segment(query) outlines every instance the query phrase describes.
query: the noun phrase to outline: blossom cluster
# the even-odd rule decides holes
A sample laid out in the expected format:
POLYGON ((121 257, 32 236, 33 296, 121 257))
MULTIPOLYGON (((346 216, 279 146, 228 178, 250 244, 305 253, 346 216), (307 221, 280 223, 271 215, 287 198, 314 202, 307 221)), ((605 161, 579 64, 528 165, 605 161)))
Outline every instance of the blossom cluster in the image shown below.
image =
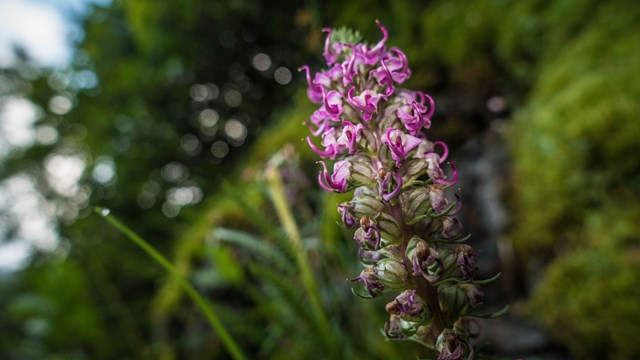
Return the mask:
POLYGON ((374 46, 350 40, 355 36, 346 30, 323 29, 327 34, 323 53, 328 69, 312 74, 308 66, 303 66, 308 84, 307 94, 310 100, 319 106, 308 122, 311 134, 306 140, 313 151, 321 158, 318 181, 323 190, 342 193, 353 190, 353 199, 337 206, 345 227, 355 228, 354 239, 359 248, 358 255, 365 269, 354 279, 356 295, 369 298, 392 292, 398 295, 385 306, 390 317, 383 329, 388 338, 415 340, 439 352, 439 359, 473 359, 474 351, 469 340, 468 318, 484 297, 476 279, 475 250, 464 242, 468 237, 463 236, 461 224, 454 216, 460 209, 460 202, 456 192, 454 201, 447 198, 444 191, 457 182, 457 173, 453 163, 445 164, 448 152, 445 142, 429 140, 424 130, 430 129, 435 101, 425 93, 400 87, 411 75, 407 57, 400 49, 387 47, 388 31, 377 21, 383 36, 374 46), (451 175, 447 176, 442 168, 451 167, 451 175))

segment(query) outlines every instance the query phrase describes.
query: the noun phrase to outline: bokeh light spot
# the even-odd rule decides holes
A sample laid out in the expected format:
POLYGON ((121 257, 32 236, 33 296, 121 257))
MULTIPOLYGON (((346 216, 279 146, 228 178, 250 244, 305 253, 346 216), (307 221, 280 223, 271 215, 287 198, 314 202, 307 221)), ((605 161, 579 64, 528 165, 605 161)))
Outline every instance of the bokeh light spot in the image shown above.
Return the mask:
POLYGON ((220 140, 215 142, 214 142, 211 147, 211 152, 215 157, 220 159, 225 157, 228 154, 229 150, 229 145, 224 141, 220 140))
POLYGON ((231 119, 225 123, 224 129, 226 136, 233 140, 242 144, 245 139, 247 134, 247 130, 246 126, 236 119, 231 119))
POLYGON ((272 63, 271 59, 268 54, 260 53, 256 55, 255 55, 252 60, 252 64, 254 68, 260 71, 265 71, 269 69, 271 67, 272 63))
POLYGON ((233 90, 233 89, 225 92, 224 97, 224 99, 226 103, 229 107, 239 107, 242 103, 243 100, 242 95, 238 90, 233 90))
POLYGON ((274 77, 277 83, 284 85, 289 84, 292 79, 292 75, 291 71, 287 68, 283 67, 279 67, 274 73, 274 77))
POLYGON ((69 113, 73 107, 73 103, 72 99, 65 95, 55 95, 50 99, 48 104, 50 111, 55 114, 62 115, 69 113))

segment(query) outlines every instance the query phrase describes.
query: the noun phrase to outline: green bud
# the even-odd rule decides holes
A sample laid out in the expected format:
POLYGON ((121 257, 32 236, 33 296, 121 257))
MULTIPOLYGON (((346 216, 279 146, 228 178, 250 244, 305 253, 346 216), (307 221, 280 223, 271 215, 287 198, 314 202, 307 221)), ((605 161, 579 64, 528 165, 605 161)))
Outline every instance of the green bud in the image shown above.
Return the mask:
POLYGON ((376 176, 376 172, 372 166, 370 158, 366 156, 360 155, 357 155, 350 157, 350 177, 349 181, 356 186, 367 186, 371 187, 375 182, 376 176))
POLYGON ((330 41, 331 45, 336 44, 342 44, 342 43, 354 45, 362 41, 362 37, 358 30, 354 30, 346 27, 342 27, 333 31, 330 41))
POLYGON ((456 318, 460 316, 469 306, 469 300, 466 291, 457 284, 441 284, 438 288, 438 295, 440 302, 440 307, 444 313, 452 314, 456 318))
POLYGON ((365 216, 375 217, 383 208, 383 204, 377 196, 378 195, 371 190, 373 189, 363 186, 355 189, 354 193, 354 197, 351 202, 353 214, 358 218, 365 216))
POLYGON ((424 240, 419 237, 414 235, 409 241, 406 248, 406 252, 405 254, 407 258, 411 261, 411 259, 415 257, 415 253, 417 244, 420 242, 425 242, 424 240))
POLYGON ((402 248, 401 244, 390 244, 383 247, 378 251, 381 255, 385 257, 394 259, 398 261, 402 261, 404 255, 404 251, 402 248))
POLYGON ((379 261, 373 268, 377 278, 389 288, 401 289, 406 287, 408 280, 408 274, 401 262, 390 258, 386 258, 379 261))
POLYGON ((402 242, 403 236, 400 227, 396 221, 393 217, 386 213, 379 213, 376 219, 378 223, 378 226, 381 232, 382 242, 385 244, 396 244, 402 242))
POLYGON ((407 183, 415 180, 422 175, 424 175, 429 164, 425 159, 420 158, 416 158, 405 162, 402 166, 399 172, 403 174, 403 180, 407 183))
POLYGON ((402 194, 402 202, 403 206, 402 209, 406 219, 410 219, 408 221, 411 225, 411 223, 418 220, 417 217, 422 216, 423 218, 420 222, 429 222, 432 220, 426 215, 431 207, 429 193, 428 189, 424 187, 415 187, 405 190, 402 194))

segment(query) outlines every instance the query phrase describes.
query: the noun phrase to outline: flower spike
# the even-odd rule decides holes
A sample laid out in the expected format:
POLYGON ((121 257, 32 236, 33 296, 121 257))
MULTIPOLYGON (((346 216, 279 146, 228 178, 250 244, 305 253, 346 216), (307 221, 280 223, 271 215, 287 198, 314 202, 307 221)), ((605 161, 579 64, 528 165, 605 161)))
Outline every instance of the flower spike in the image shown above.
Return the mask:
POLYGON ((441 166, 449 157, 448 146, 442 141, 431 142, 425 133, 431 126, 435 105, 432 97, 422 92, 398 87, 411 76, 408 59, 399 48, 387 48, 388 30, 376 20, 383 37, 373 47, 362 43, 338 43, 346 39, 341 33, 328 29, 323 54, 329 68, 312 76, 308 67, 303 65, 309 87, 307 93, 312 102, 320 106, 307 123, 313 136, 305 138, 312 150, 321 158, 331 162, 319 161, 322 168, 318 175, 318 182, 324 191, 344 193, 355 187, 352 200, 337 205, 344 228, 354 228, 353 236, 358 258, 364 267, 359 276, 350 280, 358 284, 351 290, 359 297, 372 298, 394 290, 398 294, 385 306, 390 317, 383 327, 387 338, 397 340, 410 339, 430 347, 438 352, 438 360, 474 359, 475 354, 465 316, 477 314, 483 295, 480 287, 487 281, 476 279, 476 253, 471 246, 463 243, 470 237, 462 235, 462 225, 455 215, 462 209, 458 191, 452 201, 445 191, 459 180, 455 164, 451 162, 451 176, 447 177, 441 166))

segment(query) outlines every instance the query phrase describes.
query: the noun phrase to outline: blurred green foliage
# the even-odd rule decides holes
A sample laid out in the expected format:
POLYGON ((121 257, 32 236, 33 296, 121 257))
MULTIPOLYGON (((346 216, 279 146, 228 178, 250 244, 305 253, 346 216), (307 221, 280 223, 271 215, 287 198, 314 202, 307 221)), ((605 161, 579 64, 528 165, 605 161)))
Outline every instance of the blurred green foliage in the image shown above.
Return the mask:
MULTIPOLYGON (((640 50, 636 45, 640 39, 640 32, 634 26, 640 17, 640 8, 625 9, 623 15, 615 2, 592 7, 593 22, 585 26, 572 42, 549 50, 554 54, 545 59, 531 91, 527 105, 516 118, 513 132, 516 173, 516 207, 519 212, 516 233, 521 246, 529 248, 544 248, 583 247, 589 235, 585 231, 585 219, 610 210, 613 206, 631 209, 640 199, 640 163, 634 155, 640 152, 640 124, 637 120, 640 115, 640 106, 636 100, 640 95, 640 85, 630 80, 640 75, 640 50), (605 23, 609 26, 596 25, 605 23)), ((591 245, 597 246, 614 240, 605 234, 603 238, 591 245)))
POLYGON ((373 20, 378 19, 390 30, 390 44, 406 50, 414 75, 407 86, 433 94, 438 105, 432 132, 455 148, 471 136, 488 128, 494 117, 513 117, 508 133, 513 164, 509 202, 514 214, 512 232, 522 271, 541 260, 550 264, 530 302, 529 314, 549 327, 580 358, 638 358, 637 292, 640 201, 640 85, 636 80, 640 75, 640 7, 624 1, 429 1, 310 1, 300 5, 285 1, 155 1, 137 0, 96 7, 84 24, 85 38, 70 69, 41 71, 41 77, 28 76, 28 61, 19 69, 3 69, 3 79, 12 79, 9 93, 25 96, 42 106, 43 114, 37 125, 51 125, 59 132, 56 144, 36 145, 8 156, 0 165, 3 179, 22 172, 33 176, 43 194, 65 212, 73 201, 55 193, 46 182, 43 161, 49 154, 80 154, 88 166, 80 182, 90 190, 90 198, 61 220, 60 232, 68 251, 35 255, 32 265, 0 282, 0 349, 0 358, 30 358, 226 358, 219 341, 175 281, 101 219, 90 215, 91 204, 108 207, 168 257, 214 305, 231 334, 254 358, 412 358, 418 348, 381 341, 384 298, 370 303, 352 296, 345 278, 358 273, 354 246, 336 224, 335 196, 320 195, 312 181, 300 186, 301 201, 292 205, 326 318, 311 316, 307 293, 262 177, 265 162, 288 142, 294 144, 302 173, 314 173, 314 157, 300 139, 308 132, 302 124, 314 108, 304 94, 301 76, 285 87, 274 81, 274 68, 282 66, 293 71, 304 62, 319 67, 323 26, 347 26, 359 30, 371 42, 381 36, 373 20), (172 209, 166 194, 183 186, 197 186, 205 196, 202 202, 172 209), (94 72, 100 80, 96 87, 60 86, 57 78, 70 78, 82 71, 94 72), (60 116, 44 106, 55 94, 72 98, 75 109, 60 116), (103 183, 91 176, 93 168, 106 159, 115 163, 116 179, 103 183), (238 142, 226 135, 224 125, 233 118, 244 125, 247 138, 238 142), (506 99, 509 107, 497 116, 486 109, 488 98, 498 95, 506 99), (270 55, 270 69, 260 72, 251 61, 260 53, 270 55), (220 140, 230 149, 226 156, 214 156, 210 150, 220 140), (241 104, 224 98, 229 92, 241 95, 241 104), (208 109, 216 111, 216 121, 203 119, 208 109), (165 176, 177 166, 177 176, 165 176))
POLYGON ((640 345, 636 340, 640 329, 634 320, 640 313, 640 308, 633 299, 639 295, 635 281, 640 274, 637 253, 640 242, 640 229, 637 224, 640 213, 640 160, 635 154, 640 153, 640 105, 637 100, 640 96, 640 85, 634 80, 640 76, 640 30, 637 26, 640 15, 640 8, 624 6, 624 2, 590 3, 577 5, 550 13, 549 18, 576 19, 575 13, 589 13, 589 22, 578 24, 568 21, 558 22, 566 27, 557 36, 571 41, 546 41, 538 70, 525 106, 515 118, 513 133, 515 177, 514 186, 516 216, 514 232, 518 247, 523 252, 556 253, 560 257, 549 266, 532 300, 530 312, 553 330, 580 359, 604 359, 637 358, 640 354, 640 345))
POLYGON ((584 241, 585 245, 554 262, 547 271, 542 284, 532 299, 528 311, 554 330, 556 336, 570 346, 571 350, 581 359, 632 359, 640 356, 640 347, 635 339, 640 331, 640 326, 636 320, 640 310, 640 305, 637 301, 640 291, 637 285, 637 280, 640 275, 640 225, 637 221, 637 215, 640 210, 638 203, 628 207, 618 207, 603 209, 599 212, 590 214, 585 220, 584 241))

